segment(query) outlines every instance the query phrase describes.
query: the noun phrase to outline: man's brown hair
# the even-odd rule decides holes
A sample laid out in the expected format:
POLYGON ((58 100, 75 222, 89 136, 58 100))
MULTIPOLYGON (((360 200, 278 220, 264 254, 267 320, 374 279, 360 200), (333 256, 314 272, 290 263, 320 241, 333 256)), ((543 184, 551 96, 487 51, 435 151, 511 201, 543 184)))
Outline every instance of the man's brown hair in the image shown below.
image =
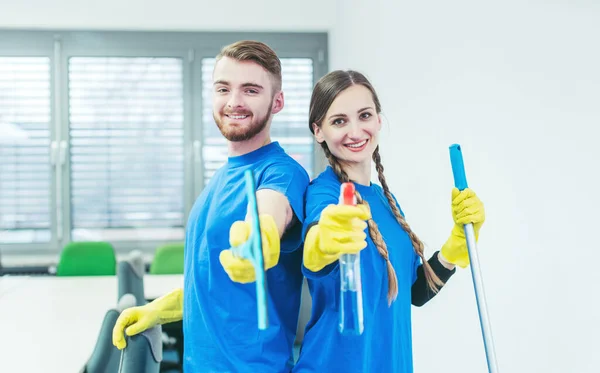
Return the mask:
POLYGON ((257 63, 270 73, 273 79, 273 83, 274 91, 277 92, 281 90, 282 84, 281 63, 276 53, 267 45, 261 42, 250 40, 242 40, 225 46, 216 57, 217 62, 224 57, 228 57, 240 61, 251 61, 257 63))

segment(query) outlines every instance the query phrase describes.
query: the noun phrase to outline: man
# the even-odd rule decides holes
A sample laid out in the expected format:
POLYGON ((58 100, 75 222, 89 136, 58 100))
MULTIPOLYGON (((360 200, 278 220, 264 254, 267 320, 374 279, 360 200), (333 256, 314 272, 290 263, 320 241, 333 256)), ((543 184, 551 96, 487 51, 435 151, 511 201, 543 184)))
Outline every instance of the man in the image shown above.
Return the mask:
POLYGON ((186 231, 184 287, 162 297, 144 306, 127 309, 117 320, 113 333, 113 343, 120 349, 126 347, 123 332, 131 336, 156 325, 183 319, 184 343, 184 371, 189 372, 290 372, 293 364, 292 351, 299 311, 302 278, 301 269, 301 230, 304 217, 303 197, 310 179, 305 170, 285 152, 277 142, 270 142, 270 128, 273 116, 284 108, 280 61, 274 51, 262 42, 241 41, 224 47, 218 56, 213 75, 213 115, 216 123, 228 143, 228 161, 214 176, 198 198, 190 214, 186 231), (254 269, 248 261, 235 257, 229 248, 246 242, 251 226, 246 222, 248 207, 243 174, 246 169, 252 169, 255 175, 269 298, 269 328, 261 332, 257 325, 254 269))

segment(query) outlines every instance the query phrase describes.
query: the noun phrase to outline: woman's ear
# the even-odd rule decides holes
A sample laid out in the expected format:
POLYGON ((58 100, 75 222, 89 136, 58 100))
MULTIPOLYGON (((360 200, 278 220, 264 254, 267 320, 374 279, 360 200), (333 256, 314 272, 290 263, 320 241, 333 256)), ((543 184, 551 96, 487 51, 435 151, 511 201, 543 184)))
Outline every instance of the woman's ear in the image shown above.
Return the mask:
POLYGON ((321 129, 316 123, 313 123, 312 126, 313 126, 314 134, 315 138, 318 143, 323 143, 324 139, 323 135, 323 131, 321 129))
POLYGON ((378 125, 377 130, 380 131, 382 127, 382 119, 381 114, 377 114, 378 120, 378 125))

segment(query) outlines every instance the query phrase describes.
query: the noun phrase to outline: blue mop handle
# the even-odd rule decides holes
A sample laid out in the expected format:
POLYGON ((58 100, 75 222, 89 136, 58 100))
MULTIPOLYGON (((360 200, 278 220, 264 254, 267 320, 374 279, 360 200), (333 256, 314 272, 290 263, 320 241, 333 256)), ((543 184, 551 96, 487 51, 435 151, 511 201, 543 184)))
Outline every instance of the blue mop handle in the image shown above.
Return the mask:
MULTIPOLYGON (((484 288, 483 279, 481 273, 476 242, 473 225, 471 223, 464 225, 464 229, 470 261, 470 265, 478 309, 488 368, 489 373, 499 373, 496 359, 492 333, 487 307, 484 288)), ((450 145, 450 157, 454 180, 455 187, 461 191, 468 188, 461 147, 457 144, 450 145)))
POLYGON ((257 303, 258 327, 261 331, 267 329, 268 325, 267 292, 267 286, 264 263, 261 232, 259 216, 257 203, 255 182, 252 170, 246 170, 244 174, 246 185, 248 200, 248 205, 252 223, 250 237, 248 241, 250 245, 249 256, 249 260, 253 263, 255 271, 257 303))
POLYGON ((459 144, 455 144, 450 147, 450 153, 451 163, 453 174, 455 187, 461 191, 468 188, 461 148, 459 144))

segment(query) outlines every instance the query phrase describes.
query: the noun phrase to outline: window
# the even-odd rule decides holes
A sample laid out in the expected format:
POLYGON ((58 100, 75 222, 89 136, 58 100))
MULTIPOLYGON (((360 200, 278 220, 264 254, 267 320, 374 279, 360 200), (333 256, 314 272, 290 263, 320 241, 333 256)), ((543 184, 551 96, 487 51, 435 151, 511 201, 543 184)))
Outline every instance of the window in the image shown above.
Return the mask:
MULTIPOLYGON (((282 68, 282 89, 284 93, 284 109, 273 117, 271 128, 271 136, 273 141, 278 141, 290 156, 297 160, 307 171, 309 175, 313 174, 314 143, 312 134, 308 128, 308 117, 310 98, 313 86, 313 60, 306 58, 281 58, 282 68)), ((203 58, 202 63, 203 91, 203 123, 205 123, 203 134, 204 185, 206 185, 216 170, 227 161, 227 148, 226 141, 221 134, 213 119, 212 97, 212 74, 215 62, 215 58, 203 58)))
POLYGON ((138 249, 150 252, 163 243, 183 240, 188 215, 197 197, 215 171, 228 159, 226 143, 215 124, 212 115, 212 72, 216 55, 223 46, 243 39, 260 40, 273 47, 281 59, 285 108, 274 117, 271 130, 272 137, 313 176, 319 166, 315 159, 314 139, 307 126, 310 95, 315 81, 326 72, 327 35, 322 33, 257 33, 24 31, 0 30, 0 249, 3 255, 14 253, 57 253, 70 241, 108 241, 119 251, 138 249))
POLYGON ((177 240, 183 238, 183 191, 184 185, 182 60, 171 58, 72 57, 69 61, 69 111, 71 170, 72 233, 74 240, 147 240, 166 239, 177 240))
POLYGON ((50 59, 46 57, 0 57, 0 243, 18 243, 49 242, 51 238, 50 195, 51 190, 50 145, 51 102, 50 77, 50 59))

